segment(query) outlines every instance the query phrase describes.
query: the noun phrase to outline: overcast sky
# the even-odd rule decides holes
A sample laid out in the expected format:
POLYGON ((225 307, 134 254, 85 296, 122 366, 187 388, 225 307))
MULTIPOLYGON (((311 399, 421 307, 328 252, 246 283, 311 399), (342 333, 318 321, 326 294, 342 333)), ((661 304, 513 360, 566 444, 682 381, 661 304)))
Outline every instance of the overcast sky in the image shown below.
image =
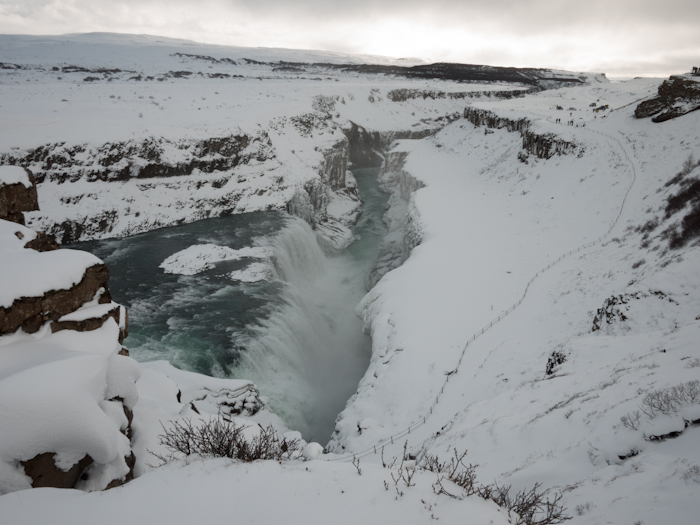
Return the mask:
POLYGON ((297 48, 424 58, 428 60, 524 67, 549 67, 580 71, 604 72, 611 76, 666 76, 700 66, 700 0, 307 0, 0 0, 0 34, 57 34, 101 31, 157 35, 225 45, 297 48))

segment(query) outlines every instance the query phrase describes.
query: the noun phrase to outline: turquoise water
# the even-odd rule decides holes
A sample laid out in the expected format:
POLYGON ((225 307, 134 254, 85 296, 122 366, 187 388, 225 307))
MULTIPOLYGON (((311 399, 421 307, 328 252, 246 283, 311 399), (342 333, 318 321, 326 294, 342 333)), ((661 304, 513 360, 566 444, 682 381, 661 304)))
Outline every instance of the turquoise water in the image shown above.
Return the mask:
POLYGON ((181 368, 219 377, 243 378, 255 381, 272 408, 292 428, 301 431, 305 438, 327 443, 334 428, 334 420, 356 388, 367 367, 372 344, 354 310, 366 291, 364 282, 378 253, 379 244, 387 232, 382 217, 389 197, 378 190, 376 169, 354 171, 363 203, 363 213, 353 229, 356 239, 344 252, 329 257, 322 252, 310 227, 299 219, 280 212, 258 212, 204 220, 190 224, 165 228, 127 238, 78 243, 69 247, 92 251, 110 266, 110 289, 115 300, 129 307, 130 334, 125 343, 136 360, 166 359, 181 368), (168 256, 196 244, 215 244, 237 249, 249 246, 268 246, 275 252, 275 280, 252 283, 233 282, 226 274, 245 267, 251 260, 219 262, 214 268, 192 276, 166 274, 159 266, 168 256))

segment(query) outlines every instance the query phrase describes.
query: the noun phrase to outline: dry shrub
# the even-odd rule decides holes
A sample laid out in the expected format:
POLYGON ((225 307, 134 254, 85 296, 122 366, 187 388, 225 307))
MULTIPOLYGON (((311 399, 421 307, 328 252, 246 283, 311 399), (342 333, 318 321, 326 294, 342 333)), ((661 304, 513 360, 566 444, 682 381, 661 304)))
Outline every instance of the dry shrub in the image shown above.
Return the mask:
POLYGON ((641 411, 651 419, 661 414, 670 415, 678 412, 682 407, 700 403, 700 381, 694 380, 671 387, 653 391, 646 394, 642 400, 640 407, 641 411))
POLYGON ((208 458, 216 457, 234 459, 245 462, 251 462, 257 460, 288 460, 299 448, 299 441, 280 438, 271 425, 265 428, 261 427, 259 434, 251 439, 246 438, 244 431, 247 427, 238 425, 231 421, 220 418, 212 418, 195 426, 190 419, 174 421, 167 427, 161 424, 164 433, 158 436, 159 442, 169 453, 165 455, 150 452, 164 464, 195 454, 208 458))
POLYGON ((518 515, 514 525, 557 525, 572 518, 564 514, 566 510, 560 503, 563 496, 559 493, 549 494, 549 490, 541 490, 541 483, 537 483, 530 489, 525 489, 512 495, 511 486, 501 485, 495 482, 489 485, 483 485, 477 482, 476 469, 478 465, 466 464, 465 460, 467 452, 459 454, 455 448, 453 457, 448 461, 441 461, 437 456, 425 455, 422 459, 420 464, 421 468, 437 473, 438 479, 433 488, 437 494, 443 494, 455 498, 465 496, 478 495, 484 499, 491 500, 501 507, 518 515), (447 479, 460 487, 464 493, 460 496, 453 494, 446 490, 442 482, 447 479))

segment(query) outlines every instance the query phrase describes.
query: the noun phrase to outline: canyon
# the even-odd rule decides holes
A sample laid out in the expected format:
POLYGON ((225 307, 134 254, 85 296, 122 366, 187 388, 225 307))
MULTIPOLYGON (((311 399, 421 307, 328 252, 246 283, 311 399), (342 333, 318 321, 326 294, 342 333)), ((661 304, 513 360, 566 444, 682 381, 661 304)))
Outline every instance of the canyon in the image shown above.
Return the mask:
MULTIPOLYGON (((431 518, 428 505, 442 505, 449 521, 454 503, 465 504, 483 522, 506 523, 510 519, 493 504, 467 496, 459 501, 430 489, 433 472, 415 468, 422 489, 388 490, 384 457, 418 461, 467 449, 480 477, 522 490, 536 482, 560 495, 574 523, 692 520, 696 505, 692 497, 700 460, 693 445, 700 415, 693 393, 698 377, 698 237, 692 232, 697 200, 691 191, 699 174, 697 113, 676 111, 674 118, 658 118, 657 92, 664 97, 660 78, 611 83, 599 74, 389 63, 383 58, 324 56, 302 51, 251 50, 101 35, 70 38, 50 53, 47 41, 5 36, 1 90, 4 121, 13 124, 0 136, 0 164, 28 173, 20 187, 9 174, 0 196, 0 212, 13 221, 2 244, 14 253, 35 252, 26 240, 45 247, 36 257, 65 252, 75 259, 58 284, 36 282, 37 292, 23 289, 30 277, 17 277, 15 301, 3 306, 2 356, 19 355, 21 347, 40 355, 42 344, 89 354, 90 343, 103 348, 93 380, 74 399, 89 399, 110 435, 104 438, 120 444, 100 453, 74 437, 1 451, 1 510, 18 517, 22 511, 9 492, 37 485, 34 463, 71 480, 51 485, 100 490, 128 481, 120 495, 149 492, 176 510, 188 475, 211 487, 230 482, 244 492, 245 482, 234 482, 243 467, 204 459, 201 463, 154 467, 148 451, 163 453, 160 423, 224 417, 251 427, 271 425, 288 439, 319 440, 326 451, 281 469, 315 494, 302 469, 315 468, 328 486, 380 495, 383 505, 417 506, 413 520, 431 518), (257 321, 258 338, 248 338, 240 350, 258 354, 255 363, 235 371, 139 351, 147 337, 132 326, 138 364, 126 354, 126 311, 109 296, 116 276, 140 271, 138 262, 129 263, 129 237, 153 248, 153 272, 170 260, 162 279, 203 290, 219 273, 242 290, 281 285, 283 318, 312 308, 329 328, 329 339, 352 322, 340 321, 330 303, 319 298, 348 296, 344 305, 366 347, 359 373, 326 415, 333 433, 328 441, 305 429, 282 408, 282 401, 303 405, 305 396, 328 397, 300 388, 301 396, 271 390, 296 365, 311 377, 324 379, 329 368, 269 350, 292 346, 290 336, 276 336, 275 316, 266 314, 257 321), (243 225, 220 234, 207 221, 246 220, 247 214, 271 214, 295 232, 286 239, 277 229, 243 234, 243 225), (353 267, 353 290, 320 279, 341 262, 361 250, 364 267, 353 267), (83 252, 58 247, 50 241, 93 247, 110 268, 121 256, 124 269, 115 269, 109 286, 103 261, 83 252), (371 217, 359 176, 370 176, 382 197, 371 217), (385 223, 374 227, 372 250, 360 244, 371 234, 357 229, 364 219, 385 223), (164 475, 179 488, 170 497, 154 485, 164 475), (648 409, 652 399, 678 397, 661 411, 648 409), (355 478, 374 480, 376 493, 355 486, 355 478)), ((130 306, 139 323, 150 315, 164 315, 164 326, 181 324, 181 315, 167 312, 168 296, 130 306)), ((61 380, 40 395, 27 388, 16 394, 17 371, 1 379, 14 401, 50 398, 61 380)), ((39 431, 4 403, 0 417, 12 412, 28 436, 39 431)), ((256 466, 254 477, 285 487, 264 465, 256 466)), ((94 511, 117 504, 109 490, 94 511)), ((70 496, 50 495, 63 510, 70 496)), ((39 374, 26 352, 26 374, 39 374)), ((8 433, 3 443, 17 443, 20 432, 8 433)), ((146 297, 154 277, 139 281, 146 297)), ((36 509, 28 522, 40 522, 43 511, 36 509)), ((334 510, 343 504, 326 495, 334 510)))

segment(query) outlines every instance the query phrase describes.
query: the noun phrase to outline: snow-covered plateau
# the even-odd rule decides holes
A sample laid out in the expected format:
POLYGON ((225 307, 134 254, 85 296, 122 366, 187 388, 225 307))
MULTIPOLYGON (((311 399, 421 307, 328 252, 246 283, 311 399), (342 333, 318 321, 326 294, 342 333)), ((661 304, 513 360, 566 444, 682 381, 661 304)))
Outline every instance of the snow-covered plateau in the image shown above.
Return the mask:
MULTIPOLYGON (((624 524, 695 523, 700 509, 700 249, 700 124, 695 76, 608 82, 605 75, 436 64, 305 51, 233 48, 146 36, 94 34, 56 37, 0 36, 0 315, 0 520, 3 524, 72 523, 223 521, 314 523, 537 523, 624 524), (290 257, 284 275, 303 260, 306 279, 295 282, 334 330, 339 321, 319 296, 355 296, 313 284, 307 274, 323 273, 319 258, 333 259, 360 241, 352 228, 366 211, 352 169, 380 166, 379 185, 389 195, 384 217, 386 231, 366 280, 368 292, 354 310, 372 341, 368 368, 336 421, 330 443, 308 443, 276 413, 257 379, 204 376, 160 360, 137 363, 121 345, 129 346, 127 310, 112 301, 102 260, 82 251, 58 248, 43 231, 64 242, 122 237, 226 215, 275 210, 298 217, 290 230, 314 239, 314 258, 290 257), (248 462, 196 453, 169 459, 167 429, 210 428, 214 423, 240 427, 243 441, 259 444, 265 436, 281 445, 277 458, 248 462), (518 498, 540 483, 554 506, 531 515, 518 498), (466 451, 461 468, 451 471, 449 462, 466 451)), ((226 273, 228 280, 250 285, 282 279, 280 254, 264 244, 237 248, 206 238, 160 258, 161 271, 185 280, 242 259, 246 266, 226 273)), ((286 362, 271 355, 270 374, 286 362)))

